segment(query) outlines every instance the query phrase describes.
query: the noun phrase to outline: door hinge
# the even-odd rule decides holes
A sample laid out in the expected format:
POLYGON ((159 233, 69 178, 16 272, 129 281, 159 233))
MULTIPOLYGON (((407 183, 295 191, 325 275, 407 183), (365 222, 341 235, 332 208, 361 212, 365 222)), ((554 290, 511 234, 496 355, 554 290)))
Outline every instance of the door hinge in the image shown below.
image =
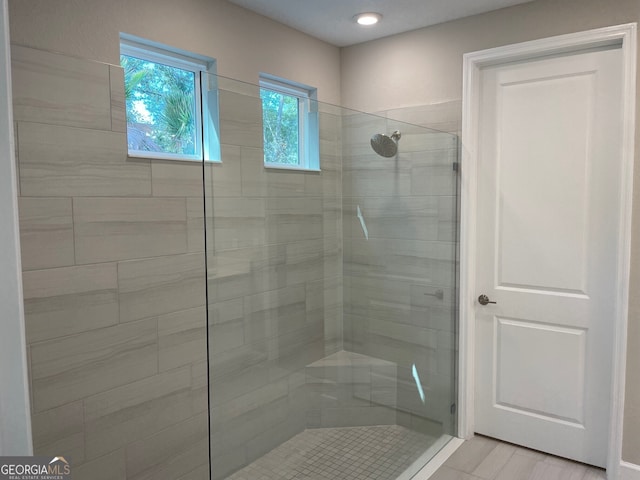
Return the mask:
POLYGON ((455 415, 457 408, 456 403, 452 403, 450 409, 451 415, 455 415))
POLYGON ((452 166, 453 170, 453 171, 458 172, 459 170, 459 162, 453 162, 452 166))

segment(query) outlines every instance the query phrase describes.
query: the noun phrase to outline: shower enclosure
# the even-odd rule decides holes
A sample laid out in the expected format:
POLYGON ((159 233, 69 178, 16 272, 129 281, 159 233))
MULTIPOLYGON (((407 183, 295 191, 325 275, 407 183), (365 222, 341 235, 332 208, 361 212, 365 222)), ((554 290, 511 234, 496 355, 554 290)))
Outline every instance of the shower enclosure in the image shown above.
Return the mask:
POLYGON ((222 78, 206 78, 208 107, 220 114, 207 139, 220 141, 221 161, 178 161, 127 155, 126 81, 121 67, 14 44, 11 50, 19 191, 21 244, 34 451, 39 456, 64 456, 71 463, 75 480, 300 479, 409 479, 455 432, 455 396, 456 140, 453 136, 316 102, 311 109, 319 127, 320 171, 264 168, 261 100, 258 87, 222 78), (371 140, 376 133, 386 156, 372 150, 371 140))
POLYGON ((455 433, 456 370, 455 366, 456 292, 456 184, 457 139, 453 135, 316 102, 311 106, 319 125, 320 172, 264 167, 261 99, 258 86, 212 76, 208 82, 217 87, 221 162, 204 162, 204 208, 206 251, 210 447, 211 479, 347 479, 351 478, 410 479, 455 433))

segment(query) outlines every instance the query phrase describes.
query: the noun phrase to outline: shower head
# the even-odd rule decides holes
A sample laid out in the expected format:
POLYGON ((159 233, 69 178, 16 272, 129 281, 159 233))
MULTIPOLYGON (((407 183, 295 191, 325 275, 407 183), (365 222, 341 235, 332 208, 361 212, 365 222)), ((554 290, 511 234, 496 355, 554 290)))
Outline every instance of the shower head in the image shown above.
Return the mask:
POLYGON ((377 134, 373 135, 370 142, 373 149, 378 155, 389 158, 395 156, 397 153, 398 146, 398 142, 401 137, 401 133, 399 131, 395 131, 390 137, 384 134, 377 134))

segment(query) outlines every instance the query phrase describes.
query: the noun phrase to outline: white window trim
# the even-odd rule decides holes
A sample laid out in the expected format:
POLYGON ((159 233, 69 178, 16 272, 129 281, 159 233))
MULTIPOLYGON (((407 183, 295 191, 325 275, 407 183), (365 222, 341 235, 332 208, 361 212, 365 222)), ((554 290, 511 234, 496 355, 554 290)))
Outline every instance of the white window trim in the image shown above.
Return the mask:
POLYGON ((317 109, 312 108, 316 100, 316 88, 289 81, 267 74, 260 74, 259 85, 262 88, 298 98, 298 119, 299 123, 298 138, 298 153, 299 163, 295 165, 286 165, 264 161, 264 168, 284 170, 320 171, 318 130, 317 109))
POLYGON ((208 89, 202 89, 205 82, 205 75, 215 74, 216 63, 213 59, 170 48, 126 34, 120 34, 120 54, 142 59, 192 72, 194 76, 194 94, 196 101, 195 121, 196 141, 195 153, 191 155, 175 154, 164 152, 152 152, 137 150, 128 150, 128 157, 200 162, 204 161, 221 162, 220 144, 212 138, 208 138, 217 128, 217 99, 208 99, 209 94, 208 89), (203 129, 203 120, 207 124, 203 129))
POLYGON ((121 38, 120 43, 120 53, 127 55, 145 59, 155 62, 195 72, 205 71, 209 70, 211 61, 207 61, 196 56, 191 57, 183 53, 166 48, 159 47, 152 44, 148 44, 126 38, 121 38))

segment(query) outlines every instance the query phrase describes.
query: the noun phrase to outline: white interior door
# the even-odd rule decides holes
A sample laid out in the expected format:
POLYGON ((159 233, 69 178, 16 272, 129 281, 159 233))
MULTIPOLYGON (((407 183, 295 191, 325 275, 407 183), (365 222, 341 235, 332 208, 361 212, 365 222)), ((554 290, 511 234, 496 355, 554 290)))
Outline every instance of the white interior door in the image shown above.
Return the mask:
POLYGON ((606 465, 609 419, 620 212, 622 55, 619 47, 530 60, 484 68, 481 80, 478 165, 476 297, 483 294, 496 303, 482 305, 476 300, 476 350, 475 415, 477 432, 542 451, 599 466, 606 465))

